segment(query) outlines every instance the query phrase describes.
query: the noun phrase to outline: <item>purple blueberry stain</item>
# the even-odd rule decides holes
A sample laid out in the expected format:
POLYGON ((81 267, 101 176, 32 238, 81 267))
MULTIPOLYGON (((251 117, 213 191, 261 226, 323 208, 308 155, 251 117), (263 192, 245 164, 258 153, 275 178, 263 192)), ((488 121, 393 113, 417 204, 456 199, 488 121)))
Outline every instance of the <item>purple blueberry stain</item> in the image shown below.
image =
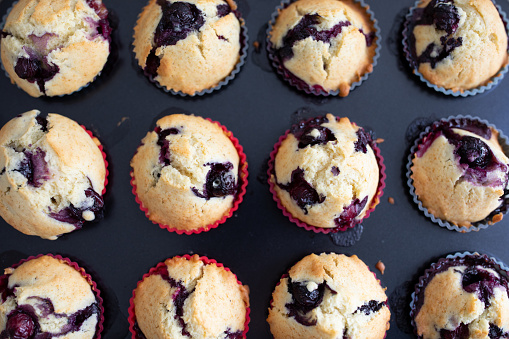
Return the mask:
POLYGON ((40 53, 44 53, 46 51, 49 40, 54 37, 55 37, 59 36, 53 33, 46 33, 41 36, 39 36, 32 34, 28 36, 34 45, 36 50, 40 53))
POLYGON ((306 215, 308 212, 306 207, 325 202, 325 196, 320 194, 305 180, 304 175, 304 171, 299 167, 293 171, 291 177, 291 181, 286 185, 278 183, 278 185, 281 189, 285 190, 289 193, 291 197, 296 203, 304 212, 306 215))
POLYGON ((357 141, 354 142, 354 150, 357 152, 367 153, 367 148, 368 144, 372 141, 371 136, 367 133, 365 132, 363 128, 359 128, 356 132, 357 137, 357 141))
POLYGON ((47 162, 45 161, 45 157, 46 153, 42 149, 38 148, 33 152, 27 151, 23 151, 25 157, 20 163, 17 169, 13 170, 18 172, 24 176, 27 180, 27 184, 33 187, 37 188, 41 186, 47 180, 51 178, 47 162))
POLYGON ((376 38, 376 36, 375 32, 365 33, 362 29, 358 30, 364 35, 366 42, 366 46, 368 47, 372 46, 373 43, 376 38))
POLYGON ((323 126, 322 125, 330 121, 325 117, 319 117, 305 122, 300 122, 299 124, 292 126, 290 131, 299 142, 298 146, 300 149, 304 148, 308 146, 321 145, 332 142, 337 140, 334 134, 330 129, 323 126))
POLYGON ((161 266, 153 273, 161 276, 161 278, 169 283, 171 287, 175 289, 175 291, 172 296, 172 300, 175 307, 175 318, 179 323, 182 329, 181 333, 185 336, 191 337, 191 334, 187 331, 185 322, 183 318, 184 311, 183 308, 185 301, 193 291, 188 291, 181 281, 177 281, 170 276, 166 266, 161 266))
POLYGON ((383 302, 381 302, 374 300, 370 300, 370 301, 359 307, 357 309, 354 313, 354 314, 358 312, 360 313, 364 313, 366 315, 370 315, 370 314, 378 312, 386 303, 382 301, 383 302))
POLYGON ((330 43, 330 41, 341 33, 343 27, 346 27, 352 24, 348 21, 340 22, 328 30, 319 31, 316 26, 320 23, 321 17, 317 14, 305 14, 295 26, 286 33, 282 40, 282 47, 276 50, 276 54, 282 63, 283 62, 293 57, 293 47, 298 41, 306 39, 310 37, 314 40, 326 43, 330 43))
POLYGON ((161 19, 156 28, 154 35, 153 47, 148 56, 146 62, 145 72, 154 78, 157 74, 157 70, 160 64, 160 60, 156 53, 157 48, 163 46, 174 45, 179 41, 185 39, 192 31, 198 31, 203 25, 205 21, 202 12, 193 4, 179 1, 171 3, 165 0, 157 0, 157 4, 161 7, 162 15, 161 19))
POLYGON ((368 195, 361 200, 356 198, 352 201, 350 205, 346 206, 338 217, 334 219, 335 225, 340 228, 350 228, 355 226, 358 222, 356 219, 357 217, 365 207, 368 200, 368 195))
POLYGON ((169 146, 170 142, 166 138, 170 135, 176 135, 180 133, 179 129, 175 128, 171 128, 162 130, 161 128, 157 127, 155 130, 158 136, 158 139, 156 143, 161 148, 159 158, 159 162, 165 166, 170 165, 170 155, 169 146))
POLYGON ((225 163, 207 163, 203 166, 210 166, 210 169, 207 174, 205 184, 201 193, 196 187, 192 187, 192 190, 196 196, 208 200, 213 197, 223 197, 236 194, 237 189, 237 185, 233 171, 234 166, 230 161, 225 163))
POLYGON ((103 36, 104 39, 109 40, 111 39, 112 28, 111 27, 108 18, 108 11, 105 5, 101 1, 97 0, 86 0, 88 6, 92 8, 99 17, 99 21, 93 23, 96 29, 96 34, 103 36))
POLYGON ((83 214, 87 211, 94 213, 94 221, 101 219, 103 215, 104 201, 101 195, 91 188, 85 189, 85 197, 92 199, 93 203, 92 206, 86 207, 75 207, 72 203, 67 207, 57 212, 50 212, 49 216, 56 220, 74 225, 78 229, 82 227, 86 220, 83 214))
POLYGON ((224 17, 232 12, 231 7, 226 3, 224 4, 217 5, 217 15, 220 17, 224 17))
POLYGON ((338 167, 334 166, 332 166, 331 171, 333 175, 334 176, 338 176, 340 173, 340 169, 338 167))
POLYGON ((416 66, 422 63, 429 63, 434 69, 436 64, 449 57, 452 52, 458 47, 462 46, 463 42, 463 37, 452 37, 458 27, 460 19, 458 12, 453 0, 433 0, 424 8, 418 9, 414 11, 415 26, 420 25, 433 25, 438 30, 444 31, 446 34, 440 37, 440 45, 437 46, 435 43, 430 43, 419 57, 415 49, 415 36, 411 33, 409 40, 415 60, 416 66))

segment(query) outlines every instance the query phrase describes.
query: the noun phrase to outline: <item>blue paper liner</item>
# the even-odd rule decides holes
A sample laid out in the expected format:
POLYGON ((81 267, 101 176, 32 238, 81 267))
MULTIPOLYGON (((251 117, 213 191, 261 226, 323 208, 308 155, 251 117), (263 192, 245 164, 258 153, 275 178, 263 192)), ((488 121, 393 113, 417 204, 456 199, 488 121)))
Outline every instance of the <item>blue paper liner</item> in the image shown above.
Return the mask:
MULTIPOLYGON (((412 69, 414 74, 418 76, 422 82, 424 82, 428 87, 433 89, 438 92, 456 97, 464 97, 473 96, 490 90, 497 86, 501 80, 502 80, 509 69, 509 63, 506 62, 505 66, 501 68, 497 74, 490 78, 486 84, 469 90, 453 91, 452 89, 448 89, 444 87, 440 87, 430 82, 418 71, 418 67, 414 67, 414 59, 411 52, 408 39, 409 30, 411 25, 412 17, 417 6, 423 1, 421 0, 417 0, 413 7, 410 8, 409 12, 405 17, 404 28, 402 33, 403 37, 402 41, 404 54, 412 69)), ((492 0, 498 11, 506 29, 506 33, 509 32, 509 26, 507 16, 500 6, 496 4, 494 0, 492 0)), ((509 43, 508 45, 508 55, 509 53, 509 43)))
MULTIPOLYGON (((178 95, 182 97, 187 97, 202 96, 213 92, 220 89, 228 84, 232 80, 233 80, 240 71, 242 67, 245 63, 248 53, 247 53, 249 45, 249 38, 247 33, 248 31, 245 21, 242 17, 240 12, 237 8, 237 10, 233 11, 237 17, 240 23, 240 43, 241 47, 239 52, 240 54, 239 60, 234 68, 228 76, 227 76, 221 81, 216 86, 199 91, 192 94, 188 94, 180 91, 176 91, 172 89, 169 89, 164 86, 160 85, 152 76, 143 72, 150 82, 167 93, 171 93, 173 95, 178 95)), ((131 43, 132 47, 132 51, 135 60, 138 60, 134 51, 134 45, 135 44, 131 43)), ((138 16, 137 21, 138 23, 141 11, 138 16)), ((139 66, 138 62, 135 63, 140 67, 139 66)))
MULTIPOLYGON (((506 214, 509 206, 509 193, 500 198, 503 202, 500 209, 497 213, 493 212, 486 218, 480 221, 475 222, 474 221, 470 227, 455 225, 445 220, 436 217, 431 213, 428 210, 422 203, 415 192, 415 189, 413 185, 412 173, 411 168, 413 164, 413 159, 416 152, 424 137, 429 134, 429 133, 433 127, 433 124, 425 128, 425 130, 421 132, 411 148, 407 160, 406 171, 407 183, 413 200, 417 205, 419 210, 420 210, 424 213, 426 217, 430 218, 432 222, 436 223, 440 226, 455 231, 463 233, 474 231, 478 231, 487 228, 493 224, 492 219, 495 214, 501 213, 506 214)), ((456 116, 449 116, 438 121, 449 121, 457 119, 467 119, 479 122, 497 131, 498 133, 498 141, 504 153, 509 157, 509 139, 494 125, 485 120, 468 115, 467 116, 460 115, 456 116)))
MULTIPOLYGON (((302 84, 294 81, 288 76, 291 74, 295 76, 284 67, 274 55, 274 49, 272 48, 272 44, 270 40, 272 29, 280 12, 294 2, 299 0, 284 0, 280 5, 276 7, 275 11, 272 13, 266 33, 266 48, 268 52, 268 56, 272 65, 280 76, 292 86, 308 94, 328 96, 338 96, 340 91, 339 90, 333 91, 326 91, 321 88, 315 88, 308 85, 303 86, 302 84)), ((364 1, 365 0, 353 0, 362 6, 368 15, 373 25, 376 38, 372 40, 375 45, 376 43, 375 52, 372 62, 373 69, 377 64, 382 44, 381 45, 382 40, 381 31, 378 22, 375 18, 374 13, 364 1)), ((373 71, 364 74, 359 81, 352 83, 350 87, 350 91, 361 85, 369 76, 373 71)))

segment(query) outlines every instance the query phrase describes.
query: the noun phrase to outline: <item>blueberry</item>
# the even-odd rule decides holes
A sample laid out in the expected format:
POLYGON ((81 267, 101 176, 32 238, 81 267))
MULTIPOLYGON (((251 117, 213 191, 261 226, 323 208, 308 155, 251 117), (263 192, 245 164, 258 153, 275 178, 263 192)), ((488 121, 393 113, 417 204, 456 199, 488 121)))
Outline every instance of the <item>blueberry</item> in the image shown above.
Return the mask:
POLYGON ((367 146, 370 141, 371 143, 371 136, 367 133, 361 128, 359 128, 356 133, 358 139, 357 140, 354 144, 354 150, 358 152, 367 153, 367 146))
POLYGON ((53 212, 48 214, 53 218, 59 221, 67 223, 72 224, 77 228, 81 228, 84 224, 85 220, 83 216, 83 212, 88 211, 93 212, 95 217, 95 221, 101 219, 103 215, 104 201, 101 195, 100 195, 91 188, 88 188, 85 192, 85 196, 88 198, 92 198, 93 202, 93 206, 86 208, 81 208, 75 207, 72 203, 67 207, 55 213, 53 212))
POLYGON ((503 329, 499 328, 497 325, 490 323, 489 326, 489 334, 488 334, 490 339, 494 339, 509 338, 509 332, 506 332, 504 333, 503 329))
POLYGON ((226 163, 208 163, 204 166, 210 166, 210 170, 208 172, 206 178, 206 182, 204 186, 203 193, 201 193, 193 186, 192 191, 198 196, 207 200, 213 197, 222 197, 235 194, 237 187, 234 174, 232 171, 234 167, 232 163, 228 162, 226 163))
POLYGON ((31 339, 35 332, 35 322, 31 316, 21 311, 15 311, 15 313, 9 316, 7 321, 6 328, 7 333, 10 339, 31 339))
POLYGON ((487 309, 490 305, 490 299, 493 294, 495 287, 499 285, 498 278, 488 271, 480 269, 476 267, 469 267, 463 272, 462 283, 463 289, 467 292, 472 293, 476 293, 478 297, 484 304, 487 309))
POLYGON ((338 176, 340 173, 340 169, 338 167, 334 166, 332 166, 331 171, 332 172, 334 176, 338 176))
POLYGON ((226 339, 242 339, 243 337, 243 331, 241 331, 231 332, 231 329, 227 329, 225 332, 226 336, 226 339))
POLYGON ((303 311, 308 312, 313 309, 319 306, 322 302, 325 288, 325 284, 324 283, 317 285, 316 289, 310 291, 307 287, 309 282, 290 282, 289 288, 295 302, 303 311))
POLYGON ((231 13, 231 9, 229 5, 227 4, 219 4, 221 5, 217 5, 217 14, 219 17, 223 17, 231 13))
POLYGON ((304 212, 306 214, 308 213, 306 207, 309 206, 321 203, 325 200, 324 196, 318 194, 318 193, 304 178, 304 170, 298 168, 293 171, 291 177, 291 182, 286 185, 278 184, 281 188, 289 192, 291 197, 304 212))
POLYGON ((474 137, 468 136, 463 136, 460 142, 460 145, 456 152, 460 157, 460 163, 465 164, 472 168, 480 167, 481 168, 485 168, 489 165, 491 161, 493 156, 491 151, 486 143, 479 139, 474 137))
POLYGON ((446 31, 449 35, 452 34, 457 30, 460 19, 457 8, 453 4, 448 1, 438 1, 433 8, 433 23, 437 29, 446 31))
POLYGON ((15 73, 21 78, 33 83, 33 82, 37 82, 38 85, 41 92, 45 94, 45 82, 51 80, 59 71, 59 67, 56 65, 48 63, 47 57, 37 57, 31 56, 28 58, 22 57, 17 59, 16 64, 14 67, 15 73))
POLYGON ((333 134, 331 130, 325 127, 321 126, 310 126, 305 129, 303 135, 300 137, 298 147, 300 148, 304 148, 308 146, 311 146, 319 144, 325 144, 330 141, 335 141, 336 139, 335 135, 333 134), (315 132, 319 135, 314 136, 315 132))
POLYGON ((354 313, 361 312, 365 314, 365 315, 369 315, 372 313, 378 312, 385 304, 385 302, 379 302, 375 300, 370 300, 370 301, 359 307, 358 308, 354 313))
POLYGON ((36 118, 37 123, 41 126, 41 129, 43 132, 47 132, 48 130, 48 123, 47 118, 42 116, 39 114, 36 118))
POLYGON ((47 164, 45 160, 45 152, 38 147, 32 154, 32 152, 24 151, 25 158, 21 161, 19 167, 15 170, 23 175, 27 180, 27 184, 36 188, 42 186, 43 181, 50 179, 50 175, 47 164))
POLYGON ((161 147, 159 158, 160 163, 164 164, 165 166, 170 165, 170 160, 169 141, 165 139, 169 135, 173 135, 178 134, 181 132, 176 128, 171 128, 163 130, 162 131, 159 127, 155 130, 158 135, 157 145, 161 147))

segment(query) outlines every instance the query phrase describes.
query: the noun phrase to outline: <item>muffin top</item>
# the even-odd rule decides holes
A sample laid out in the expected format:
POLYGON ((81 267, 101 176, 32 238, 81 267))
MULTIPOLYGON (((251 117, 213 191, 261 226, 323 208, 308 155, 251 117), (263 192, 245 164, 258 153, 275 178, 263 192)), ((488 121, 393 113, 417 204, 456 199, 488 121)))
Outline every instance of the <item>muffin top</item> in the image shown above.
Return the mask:
POLYGON ((415 66, 426 79, 437 86, 456 91, 462 91, 484 85, 502 68, 507 64, 508 54, 508 46, 506 29, 499 13, 491 0, 422 0, 411 19, 411 30, 409 38, 411 53, 413 57, 415 66))
POLYGON ((108 20, 108 11, 100 0, 21 0, 13 6, 3 29, 3 37, 1 41, 1 56, 3 64, 12 81, 32 96, 37 97, 42 95, 55 96, 72 93, 92 81, 99 74, 107 60, 109 54, 111 29, 108 20))
POLYGON ((373 23, 363 7, 355 1, 349 0, 299 0, 293 2, 280 12, 270 34, 270 39, 276 57, 283 66, 287 70, 299 81, 303 82, 310 87, 322 89, 327 92, 339 90, 341 96, 348 95, 351 85, 360 79, 364 74, 372 71, 372 64, 376 46, 375 34, 373 23))
POLYGON ((460 259, 449 259, 443 262, 425 278, 425 282, 416 297, 414 321, 419 338, 426 339, 455 338, 505 338, 509 336, 509 284, 507 278, 507 273, 501 274, 492 261, 477 255, 460 259))
POLYGON ((219 82, 230 74, 240 59, 240 22, 236 15, 236 3, 232 0, 189 0, 185 1, 163 0, 150 0, 149 4, 144 8, 137 22, 134 32, 134 51, 139 65, 149 77, 167 89, 182 92, 186 94, 193 95, 197 92, 217 86, 219 82))
POLYGON ((46 117, 42 116, 38 110, 31 110, 9 121, 0 131, 0 190, 4 193, 0 200, 0 214, 5 221, 23 233, 53 240, 61 235, 82 227, 85 221, 101 219, 104 202, 101 195, 104 189, 106 170, 102 154, 96 143, 98 139, 92 139, 82 127, 72 120, 57 114, 50 114, 46 117))
POLYGON ((42 256, 23 263, 15 269, 9 268, 5 270, 6 276, 0 277, 0 338, 18 338, 23 339, 56 337, 66 339, 91 339, 96 337, 97 326, 102 312, 89 283, 82 274, 61 260, 48 256, 42 256))
POLYGON ((235 275, 228 270, 214 264, 205 264, 197 254, 188 259, 180 257, 168 259, 140 283, 135 290, 134 309, 138 327, 147 339, 164 338, 241 338, 245 327, 247 309, 249 305, 249 288, 238 283, 235 275))
POLYGON ((280 145, 274 160, 274 171, 270 181, 275 183, 274 188, 280 201, 294 217, 312 226, 327 228, 341 228, 352 227, 364 217, 377 191, 379 180, 379 169, 376 157, 371 146, 371 136, 361 128, 350 122, 348 118, 337 119, 330 113, 324 117, 316 118, 293 126, 290 132, 280 145))
POLYGON ((267 321, 270 325, 271 331, 275 339, 284 338, 348 338, 352 339, 371 338, 384 338, 385 333, 389 326, 390 312, 387 305, 387 296, 372 272, 368 268, 356 255, 349 257, 333 253, 329 254, 322 253, 318 256, 314 254, 308 255, 290 269, 287 276, 283 277, 275 289, 267 321))
POLYGON ((181 230, 192 230, 201 228, 220 220, 231 208, 239 187, 239 155, 232 142, 219 125, 199 117, 181 114, 173 114, 165 117, 157 121, 157 126, 154 131, 148 133, 131 162, 137 196, 148 210, 150 220, 181 230))
MULTIPOLYGON (((460 226, 471 226, 473 222, 481 221, 486 218, 501 206, 504 190, 508 188, 509 164, 509 159, 504 153, 498 141, 498 131, 479 122, 468 119, 460 119, 451 122, 441 121, 433 125, 430 133, 425 136, 413 158, 412 172, 413 185, 418 198, 431 214, 438 218, 460 226)), ((501 220, 500 215, 492 218, 492 223, 501 220)))

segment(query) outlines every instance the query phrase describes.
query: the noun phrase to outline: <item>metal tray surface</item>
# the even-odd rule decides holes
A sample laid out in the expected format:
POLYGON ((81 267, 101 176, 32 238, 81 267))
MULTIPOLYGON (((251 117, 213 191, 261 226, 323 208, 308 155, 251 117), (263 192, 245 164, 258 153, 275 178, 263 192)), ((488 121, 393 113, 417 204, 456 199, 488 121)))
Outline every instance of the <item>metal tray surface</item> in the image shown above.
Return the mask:
MULTIPOLYGON (((166 93, 149 82, 135 62, 131 47, 133 30, 138 15, 147 0, 104 0, 119 25, 113 35, 118 48, 118 59, 94 83, 75 94, 57 98, 33 98, 12 84, 4 74, 0 74, 1 126, 20 113, 33 109, 66 115, 89 128, 103 143, 110 166, 109 182, 105 198, 106 212, 102 221, 53 241, 23 235, 0 219, 0 267, 5 268, 31 255, 51 253, 67 256, 85 268, 97 282, 105 301, 105 326, 102 337, 106 339, 130 338, 127 319, 129 300, 138 281, 151 268, 168 257, 196 253, 215 259, 231 269, 243 283, 250 286, 251 320, 248 338, 271 338, 266 318, 272 291, 282 274, 299 259, 310 253, 333 252, 358 255, 386 286, 392 314, 387 339, 414 338, 408 317, 410 297, 415 282, 429 264, 450 253, 478 250, 509 264, 509 217, 485 230, 463 234, 447 230, 431 222, 412 202, 406 182, 405 167, 412 137, 422 124, 431 120, 458 114, 477 116, 495 125, 508 135, 509 131, 509 79, 505 79, 494 89, 472 97, 458 98, 435 92, 412 74, 402 53, 401 41, 402 21, 414 0, 384 1, 367 1, 378 20, 382 36, 381 57, 369 78, 345 98, 307 95, 292 88, 278 76, 269 63, 265 49, 265 30, 278 0, 239 0, 238 4, 247 25, 250 44, 246 63, 234 80, 218 91, 199 97, 183 97, 166 93), (277 139, 296 121, 328 112, 348 117, 359 125, 373 130, 384 142, 379 145, 386 165, 386 187, 380 204, 364 223, 360 239, 349 247, 335 245, 330 235, 312 233, 292 224, 275 205, 266 180, 267 160, 277 139), (131 192, 129 162, 144 135, 153 128, 157 119, 168 114, 178 112, 192 113, 221 122, 238 138, 248 158, 250 175, 246 195, 237 212, 217 229, 196 235, 180 235, 161 229, 148 220, 140 210, 131 192), (380 259, 387 267, 382 276, 374 267, 380 259), (255 40, 261 44, 258 52, 252 44, 255 40), (389 197, 394 198, 394 205, 388 202, 389 197)), ((1 0, 0 17, 12 6, 13 0, 1 0)), ((497 0, 503 10, 509 13, 509 1, 497 0)))

